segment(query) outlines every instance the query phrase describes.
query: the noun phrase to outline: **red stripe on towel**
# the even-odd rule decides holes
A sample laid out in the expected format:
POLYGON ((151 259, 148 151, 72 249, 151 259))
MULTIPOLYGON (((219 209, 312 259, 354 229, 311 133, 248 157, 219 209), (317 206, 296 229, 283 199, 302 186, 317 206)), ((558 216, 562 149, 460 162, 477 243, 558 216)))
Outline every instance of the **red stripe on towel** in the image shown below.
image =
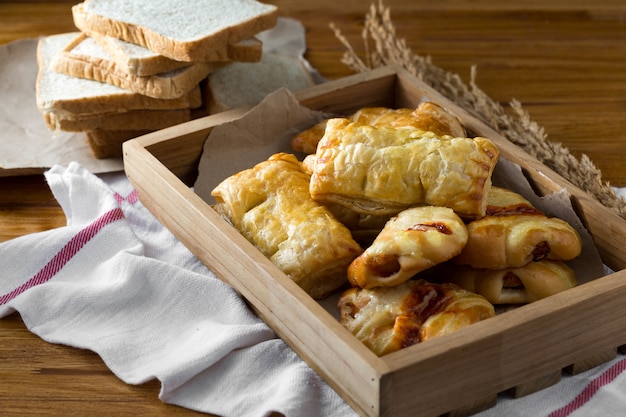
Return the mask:
POLYGON ((0 296, 0 305, 4 305, 11 300, 30 288, 46 282, 59 272, 80 250, 86 244, 103 228, 107 225, 120 219, 124 218, 124 212, 119 208, 115 208, 107 212, 73 236, 53 258, 36 274, 23 284, 6 294, 0 296))
POLYGON ((126 201, 132 205, 136 203, 139 200, 137 191, 134 189, 125 197, 123 196, 118 193, 115 193, 114 196, 116 200, 120 205, 125 201, 126 201))
POLYGON ((584 405, 591 400, 596 393, 604 386, 610 383, 626 369, 626 359, 623 359, 613 365, 589 383, 578 396, 569 403, 560 409, 553 411, 548 417, 564 417, 568 416, 576 410, 584 405))

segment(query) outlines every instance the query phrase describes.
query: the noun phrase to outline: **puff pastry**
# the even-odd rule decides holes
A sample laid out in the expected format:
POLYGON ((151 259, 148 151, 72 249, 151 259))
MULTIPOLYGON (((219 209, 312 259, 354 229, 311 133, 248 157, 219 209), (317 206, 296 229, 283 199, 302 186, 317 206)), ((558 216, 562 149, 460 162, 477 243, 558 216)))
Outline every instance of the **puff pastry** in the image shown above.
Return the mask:
POLYGON ((338 302, 339 322, 379 357, 401 349, 466 327, 476 322, 495 316, 494 306, 481 296, 449 283, 435 284, 422 280, 411 280, 394 287, 379 287, 371 289, 352 288, 342 293, 338 302))
POLYGON ((461 254, 454 259, 455 263, 481 269, 503 269, 513 267, 520 267, 534 261, 545 259, 565 261, 573 259, 581 253, 582 243, 580 236, 574 228, 562 219, 548 217, 520 195, 510 190, 498 187, 491 187, 488 193, 486 213, 486 217, 467 223, 469 239, 461 254))
POLYGON ((369 288, 380 286, 394 286, 410 279, 416 274, 442 262, 447 261, 461 252, 468 239, 467 229, 463 221, 452 209, 442 207, 425 206, 411 208, 403 211, 388 221, 380 233, 369 247, 351 263, 348 269, 348 280, 354 286, 369 288))
POLYGON ((332 203, 342 205, 362 214, 393 215, 407 208, 418 205, 431 205, 451 208, 462 217, 477 218, 485 214, 487 192, 491 185, 491 176, 500 152, 493 142, 485 138, 455 138, 448 136, 437 137, 434 133, 408 128, 378 128, 353 122, 343 118, 328 120, 324 136, 319 143, 312 169, 310 192, 313 200, 326 204, 332 203))
MULTIPOLYGON (((395 109, 384 107, 369 107, 360 109, 347 118, 351 121, 377 127, 411 127, 421 130, 430 131, 439 136, 447 135, 455 137, 466 137, 465 129, 458 119, 441 106, 431 102, 423 102, 415 109, 405 108, 395 109)), ((299 133, 292 139, 291 145, 295 151, 310 154, 315 153, 319 142, 324 135, 327 119, 318 123, 310 128, 299 133)))
POLYGON ((351 261, 362 252, 362 248, 352 237, 348 229, 343 225, 323 206, 313 201, 308 194, 309 176, 303 171, 301 163, 291 154, 279 153, 251 168, 240 172, 224 180, 211 192, 216 201, 214 208, 225 217, 252 243, 288 276, 314 298, 322 298, 347 283, 346 270, 351 261))
POLYGON ((562 261, 545 261, 532 262, 519 268, 509 268, 501 270, 489 270, 460 266, 453 267, 447 272, 445 281, 453 283, 467 290, 481 295, 494 304, 522 304, 529 303, 572 288, 577 285, 575 272, 562 261))

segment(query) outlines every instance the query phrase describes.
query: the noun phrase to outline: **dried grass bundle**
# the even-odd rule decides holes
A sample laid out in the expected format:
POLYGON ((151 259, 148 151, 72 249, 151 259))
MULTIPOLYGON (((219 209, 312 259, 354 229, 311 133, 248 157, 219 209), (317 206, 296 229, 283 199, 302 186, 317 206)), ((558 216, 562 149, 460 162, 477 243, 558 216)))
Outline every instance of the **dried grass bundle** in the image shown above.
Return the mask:
POLYGON ((505 111, 504 107, 490 97, 476 85, 476 67, 471 67, 471 77, 469 85, 465 84, 458 75, 445 71, 432 63, 430 57, 424 57, 412 52, 403 39, 397 37, 395 27, 390 18, 390 9, 384 6, 382 0, 377 3, 372 3, 369 12, 365 17, 364 28, 361 35, 364 42, 365 55, 362 59, 334 24, 330 25, 335 35, 347 49, 342 58, 342 62, 357 72, 362 72, 386 65, 395 64, 399 65, 509 139, 565 178, 594 197, 602 204, 614 210, 617 214, 626 219, 626 200, 617 196, 610 184, 603 181, 601 172, 585 154, 578 160, 562 144, 549 140, 543 128, 533 121, 527 112, 517 100, 510 101, 510 112, 505 111))

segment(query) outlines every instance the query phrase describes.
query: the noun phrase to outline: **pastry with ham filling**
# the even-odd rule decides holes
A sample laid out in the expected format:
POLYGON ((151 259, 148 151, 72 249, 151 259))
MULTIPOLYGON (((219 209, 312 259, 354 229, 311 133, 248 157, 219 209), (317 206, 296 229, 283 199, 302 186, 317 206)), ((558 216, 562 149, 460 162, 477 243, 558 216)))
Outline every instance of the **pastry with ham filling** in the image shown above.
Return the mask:
POLYGON ((454 259, 455 263, 481 269, 496 269, 514 268, 545 259, 563 261, 571 260, 579 256, 582 250, 582 242, 579 234, 570 224, 561 219, 547 216, 520 195, 510 190, 498 187, 491 187, 488 193, 486 212, 485 217, 471 222, 467 225, 469 235, 467 244, 459 256, 454 259))
POLYGON ((352 288, 342 293, 338 303, 341 324, 378 356, 382 356, 399 350, 464 328, 472 324, 494 316, 495 312, 494 306, 481 296, 449 283, 435 284, 422 280, 411 280, 394 287, 379 287, 370 289, 352 288))
POLYGON ((364 252, 351 263, 348 269, 348 280, 354 286, 369 288, 380 286, 394 286, 410 279, 416 274, 452 258, 460 253, 467 241, 468 236, 466 227, 462 219, 451 209, 443 207, 424 206, 404 210, 388 221, 371 246, 367 247, 364 252))

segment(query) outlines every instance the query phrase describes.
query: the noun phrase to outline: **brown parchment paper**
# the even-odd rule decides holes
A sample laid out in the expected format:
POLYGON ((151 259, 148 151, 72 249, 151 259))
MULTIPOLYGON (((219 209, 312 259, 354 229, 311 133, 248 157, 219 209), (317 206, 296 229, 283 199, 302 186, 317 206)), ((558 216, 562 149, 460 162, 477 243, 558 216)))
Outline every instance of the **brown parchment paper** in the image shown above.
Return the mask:
POLYGON ((88 144, 86 134, 82 132, 55 132, 48 129, 36 104, 35 86, 38 69, 36 54, 38 39, 24 39, 0 46, 0 176, 11 176, 41 172, 55 165, 66 165, 74 160, 93 173, 101 173, 123 170, 123 164, 121 158, 98 159, 94 157, 88 144))
MULTIPOLYGON (((216 203, 210 192, 223 180, 233 174, 251 167, 278 152, 295 153, 301 160, 303 156, 291 151, 290 142, 294 133, 311 126, 329 115, 300 106, 294 95, 286 89, 281 89, 267 96, 266 99, 236 120, 216 127, 211 132, 206 141, 199 165, 198 177, 194 185, 194 191, 209 204, 216 203)), ((594 245, 591 237, 574 211, 565 190, 545 197, 540 197, 536 195, 518 165, 501 158, 498 163, 493 175, 493 184, 508 188, 521 194, 537 207, 548 215, 558 217, 569 222, 580 233, 583 240, 583 251, 581 256, 568 264, 575 270, 579 285, 605 275, 605 270, 598 252, 594 245)), ((332 314, 336 313, 335 303, 336 297, 332 296, 320 303, 332 314)))

